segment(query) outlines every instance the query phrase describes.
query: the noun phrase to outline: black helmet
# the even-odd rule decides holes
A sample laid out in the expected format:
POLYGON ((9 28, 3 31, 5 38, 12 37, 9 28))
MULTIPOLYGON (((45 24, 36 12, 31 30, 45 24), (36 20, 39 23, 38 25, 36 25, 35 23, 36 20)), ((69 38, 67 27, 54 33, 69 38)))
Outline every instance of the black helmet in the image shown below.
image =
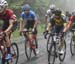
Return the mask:
POLYGON ((54 12, 54 13, 56 16, 60 16, 62 12, 58 7, 54 12))

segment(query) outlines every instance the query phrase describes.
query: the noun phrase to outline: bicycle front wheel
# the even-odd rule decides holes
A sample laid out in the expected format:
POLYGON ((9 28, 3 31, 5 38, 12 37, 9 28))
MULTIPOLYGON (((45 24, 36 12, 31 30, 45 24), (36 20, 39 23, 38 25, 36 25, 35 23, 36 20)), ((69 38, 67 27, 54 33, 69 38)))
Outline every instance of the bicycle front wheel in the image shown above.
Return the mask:
POLYGON ((18 63, 19 53, 18 47, 16 43, 14 43, 16 42, 12 43, 10 49, 12 57, 12 59, 8 60, 7 59, 7 64, 17 64, 18 63))

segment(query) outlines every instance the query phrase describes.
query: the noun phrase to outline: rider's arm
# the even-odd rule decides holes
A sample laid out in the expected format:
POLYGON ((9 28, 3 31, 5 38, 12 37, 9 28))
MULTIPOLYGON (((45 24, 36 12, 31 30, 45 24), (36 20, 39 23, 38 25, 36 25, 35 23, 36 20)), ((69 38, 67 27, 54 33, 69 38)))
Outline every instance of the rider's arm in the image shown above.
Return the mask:
POLYGON ((24 15, 24 12, 21 13, 20 23, 19 28, 20 26, 19 31, 23 30, 25 24, 24 20, 25 22, 24 17, 25 19, 24 15))
POLYGON ((36 19, 35 22, 33 29, 37 27, 38 21, 36 19))
POLYGON ((48 15, 46 13, 45 18, 46 26, 48 23, 48 15))
POLYGON ((50 31, 51 27, 51 23, 48 23, 46 30, 49 31, 50 31))
POLYGON ((70 28, 72 25, 72 21, 68 21, 68 22, 63 31, 64 32, 66 32, 69 28, 70 30, 70 28))
POLYGON ((21 31, 22 30, 24 26, 24 22, 22 21, 24 21, 21 17, 20 20, 20 26, 19 24, 20 28, 19 30, 21 31))
POLYGON ((67 26, 65 27, 63 32, 66 32, 69 28, 70 30, 70 28, 72 25, 72 19, 74 18, 70 17, 70 20, 67 22, 67 26))
POLYGON ((5 33, 9 32, 12 28, 15 22, 17 21, 16 17, 17 16, 13 14, 10 18, 9 21, 9 26, 5 31, 5 33))
POLYGON ((37 26, 38 22, 37 17, 35 13, 33 13, 32 17, 34 18, 35 22, 34 26, 33 27, 34 30, 37 26))

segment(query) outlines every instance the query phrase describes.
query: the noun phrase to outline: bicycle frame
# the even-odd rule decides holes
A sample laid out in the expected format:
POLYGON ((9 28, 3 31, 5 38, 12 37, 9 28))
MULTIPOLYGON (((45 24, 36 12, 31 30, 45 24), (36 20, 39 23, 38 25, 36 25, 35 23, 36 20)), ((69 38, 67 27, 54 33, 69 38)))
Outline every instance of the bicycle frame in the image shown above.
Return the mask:
POLYGON ((52 37, 53 42, 57 42, 59 38, 59 41, 61 39, 61 35, 57 33, 53 33, 49 35, 53 36, 52 37))
POLYGON ((36 47, 37 46, 33 45, 33 41, 36 39, 36 35, 33 34, 32 31, 24 31, 23 29, 22 33, 23 32, 25 38, 27 38, 25 39, 29 41, 29 44, 31 48, 35 49, 36 47))

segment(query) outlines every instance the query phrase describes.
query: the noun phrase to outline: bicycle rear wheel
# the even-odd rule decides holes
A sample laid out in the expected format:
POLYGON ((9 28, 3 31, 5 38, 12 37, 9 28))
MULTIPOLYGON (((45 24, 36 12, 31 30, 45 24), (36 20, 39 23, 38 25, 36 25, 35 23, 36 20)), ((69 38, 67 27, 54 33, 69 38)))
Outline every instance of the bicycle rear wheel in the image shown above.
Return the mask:
POLYGON ((71 39, 70 46, 70 51, 72 55, 75 55, 75 37, 74 35, 71 39))
POLYGON ((48 52, 48 64, 54 64, 56 55, 56 47, 54 43, 52 41, 50 48, 48 52))
POLYGON ((59 59, 60 61, 64 61, 66 54, 66 44, 65 40, 64 40, 62 49, 60 49, 64 51, 65 52, 61 55, 60 53, 59 55, 59 59))
POLYGON ((12 59, 8 60, 6 60, 7 62, 7 64, 17 64, 18 63, 19 53, 18 47, 16 43, 15 42, 11 44, 10 50, 12 55, 12 59))

